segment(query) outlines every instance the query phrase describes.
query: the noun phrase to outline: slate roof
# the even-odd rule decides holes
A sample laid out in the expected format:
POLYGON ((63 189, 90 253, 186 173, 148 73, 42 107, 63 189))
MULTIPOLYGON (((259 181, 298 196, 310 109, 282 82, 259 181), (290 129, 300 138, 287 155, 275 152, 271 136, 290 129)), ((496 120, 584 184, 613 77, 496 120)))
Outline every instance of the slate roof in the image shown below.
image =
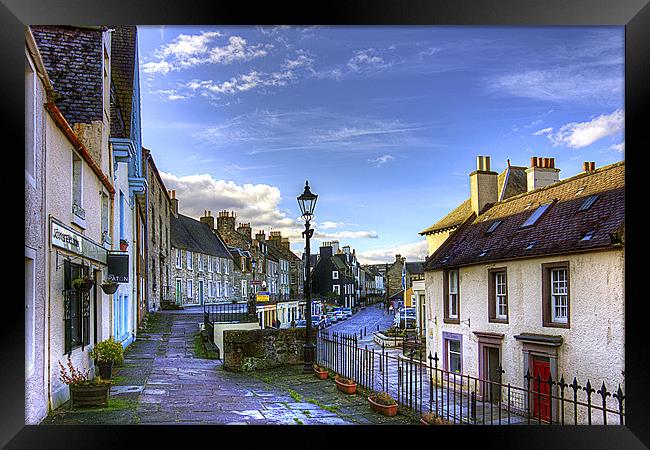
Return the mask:
POLYGON ((268 258, 274 261, 279 262, 280 259, 284 259, 286 260, 284 256, 282 254, 277 248, 277 247, 270 245, 268 245, 268 242, 266 242, 268 251, 268 258))
POLYGON ((408 273, 413 274, 423 274, 424 272, 424 262, 406 262, 406 269, 408 273))
MULTIPOLYGON (((497 177, 498 187, 498 199, 503 200, 526 192, 527 186, 526 167, 516 166, 509 166, 497 177)), ((457 207, 439 221, 419 233, 421 235, 427 235, 435 232, 457 227, 466 221, 472 214, 470 197, 457 207)))
POLYGON ((99 27, 45 26, 39 25, 30 27, 54 91, 56 99, 55 103, 71 127, 79 122, 85 124, 103 120, 102 32, 105 28, 99 27))
POLYGON ((233 259, 226 246, 216 234, 214 234, 208 225, 184 215, 178 214, 178 218, 171 214, 170 221, 170 237, 172 247, 220 257, 233 259))
POLYGON ((516 196, 494 204, 477 217, 473 215, 426 261, 425 270, 433 270, 448 267, 456 267, 493 261, 568 253, 609 248, 613 245, 610 234, 624 231, 625 197, 625 166, 623 161, 587 173, 583 173, 542 188, 516 196), (520 227, 540 205, 551 202, 550 206, 533 226, 520 227), (600 196, 589 210, 578 211, 584 200, 593 195, 600 196), (487 229, 497 220, 503 221, 492 233, 486 234, 487 229), (580 240, 590 231, 595 232, 590 240, 580 240))
POLYGON ((115 30, 112 34, 111 45, 111 77, 112 81, 111 110, 111 137, 126 138, 131 138, 131 119, 134 85, 134 72, 137 66, 136 55, 137 28, 133 26, 113 26, 115 30))

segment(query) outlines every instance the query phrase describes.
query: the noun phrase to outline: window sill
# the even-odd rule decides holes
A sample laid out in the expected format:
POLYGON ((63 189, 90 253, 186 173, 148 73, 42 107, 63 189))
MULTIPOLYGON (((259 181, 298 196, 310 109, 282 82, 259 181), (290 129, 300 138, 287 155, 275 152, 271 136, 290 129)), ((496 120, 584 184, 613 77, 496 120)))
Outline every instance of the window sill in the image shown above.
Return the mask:
POLYGON ((489 318, 488 321, 489 323, 508 324, 509 322, 509 321, 506 317, 505 319, 499 318, 489 318))
POLYGON ((87 225, 85 219, 83 219, 75 214, 73 214, 71 223, 83 229, 84 231, 87 227, 87 225))
POLYGON ((570 327, 570 323, 552 322, 544 322, 543 325, 543 327, 554 328, 564 328, 569 329, 570 327))
POLYGON ((443 322, 445 323, 452 324, 460 324, 460 319, 458 318, 443 318, 443 322))

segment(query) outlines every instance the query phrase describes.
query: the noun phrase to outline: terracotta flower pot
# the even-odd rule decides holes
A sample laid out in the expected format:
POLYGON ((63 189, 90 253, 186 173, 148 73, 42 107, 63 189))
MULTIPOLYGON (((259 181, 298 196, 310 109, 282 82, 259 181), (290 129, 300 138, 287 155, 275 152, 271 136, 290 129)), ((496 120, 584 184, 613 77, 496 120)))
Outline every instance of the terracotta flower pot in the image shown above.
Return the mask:
POLYGON ((314 370, 315 374, 318 379, 323 380, 327 379, 328 377, 328 371, 319 371, 315 369, 314 370))
POLYGON ((110 385, 95 386, 81 386, 69 385, 71 401, 73 407, 100 406, 105 406, 108 402, 108 396, 110 385))
POLYGON ((355 394, 357 385, 356 383, 350 384, 345 384, 335 379, 335 381, 339 390, 347 394, 355 394))
POLYGON ((368 396, 368 400, 373 410, 385 416, 392 417, 396 415, 398 406, 397 404, 388 406, 380 404, 375 402, 368 396))

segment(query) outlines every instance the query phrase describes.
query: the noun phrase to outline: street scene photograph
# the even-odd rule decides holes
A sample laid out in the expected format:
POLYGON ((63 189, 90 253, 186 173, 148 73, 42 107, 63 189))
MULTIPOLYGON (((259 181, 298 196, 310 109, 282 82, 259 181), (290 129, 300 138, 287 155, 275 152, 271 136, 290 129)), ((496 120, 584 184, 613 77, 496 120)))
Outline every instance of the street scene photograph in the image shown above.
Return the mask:
POLYGON ((25 111, 25 425, 538 425, 626 425, 625 338, 625 26, 238 26, 32 25, 24 27, 25 111))

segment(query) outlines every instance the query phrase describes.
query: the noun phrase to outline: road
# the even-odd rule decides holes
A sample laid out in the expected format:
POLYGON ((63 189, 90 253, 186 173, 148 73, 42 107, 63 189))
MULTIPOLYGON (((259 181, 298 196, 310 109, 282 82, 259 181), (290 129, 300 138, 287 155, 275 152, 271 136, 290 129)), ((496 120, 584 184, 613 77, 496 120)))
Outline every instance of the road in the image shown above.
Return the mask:
POLYGON ((394 318, 394 314, 390 314, 384 309, 382 304, 374 304, 362 309, 350 318, 332 325, 325 330, 327 331, 351 335, 356 334, 359 339, 358 342, 361 347, 366 345, 370 348, 380 349, 381 347, 374 343, 373 338, 373 333, 377 331, 382 331, 392 326, 394 318))

